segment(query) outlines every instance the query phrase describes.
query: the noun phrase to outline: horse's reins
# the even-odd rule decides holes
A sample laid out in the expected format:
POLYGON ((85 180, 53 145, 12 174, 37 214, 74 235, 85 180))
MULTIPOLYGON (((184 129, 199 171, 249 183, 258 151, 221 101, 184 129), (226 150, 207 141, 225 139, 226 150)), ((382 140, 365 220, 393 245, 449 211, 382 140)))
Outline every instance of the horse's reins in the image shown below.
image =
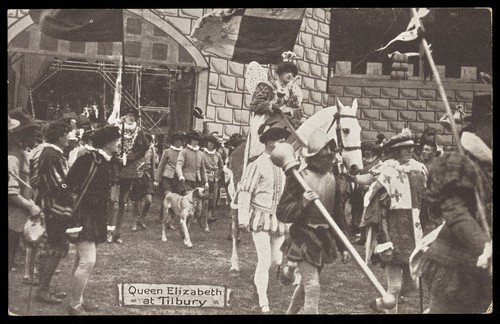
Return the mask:
POLYGON ((342 129, 340 121, 341 121, 341 118, 357 118, 356 116, 341 114, 337 111, 334 115, 334 119, 333 119, 331 124, 328 129, 327 132, 328 133, 335 122, 337 121, 336 131, 337 135, 337 144, 338 148, 342 151, 349 151, 360 150, 362 146, 344 146, 342 138, 342 129))

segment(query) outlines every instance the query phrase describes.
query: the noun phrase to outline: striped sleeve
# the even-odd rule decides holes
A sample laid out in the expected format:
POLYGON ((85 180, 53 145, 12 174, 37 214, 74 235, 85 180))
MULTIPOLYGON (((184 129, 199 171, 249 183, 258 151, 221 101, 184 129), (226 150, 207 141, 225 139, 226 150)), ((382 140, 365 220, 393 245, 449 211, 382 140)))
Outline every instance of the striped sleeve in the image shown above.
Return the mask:
POLYGON ((65 159, 61 159, 56 155, 51 154, 46 156, 46 159, 40 160, 40 170, 41 174, 39 176, 44 178, 47 188, 51 191, 55 191, 66 188, 66 178, 68 170, 67 163, 65 159))
POLYGON ((259 183, 260 175, 258 164, 259 159, 254 161, 249 164, 248 164, 246 169, 245 172, 242 177, 240 186, 240 190, 245 192, 254 193, 259 183))
POLYGON ((8 194, 11 195, 19 195, 20 193, 20 188, 18 180, 12 175, 16 175, 19 176, 19 161, 17 157, 10 155, 8 155, 8 169, 9 173, 8 180, 8 194))

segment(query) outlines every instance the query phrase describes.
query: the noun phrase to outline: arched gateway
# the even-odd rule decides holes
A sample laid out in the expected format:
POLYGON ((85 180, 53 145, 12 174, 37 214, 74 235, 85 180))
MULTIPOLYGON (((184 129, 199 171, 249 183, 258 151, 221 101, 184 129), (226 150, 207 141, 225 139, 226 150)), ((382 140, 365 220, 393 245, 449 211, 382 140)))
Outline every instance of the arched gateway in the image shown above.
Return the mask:
MULTIPOLYGON (((104 117, 112 107, 114 89, 122 47, 121 43, 89 42, 74 42, 54 39, 41 33, 38 25, 34 24, 27 11, 23 10, 24 16, 9 25, 8 36, 9 108, 20 106, 28 107, 38 119, 54 119, 66 109, 70 109, 78 114, 87 106, 98 106, 100 119, 104 117)), ((205 105, 207 94, 208 64, 205 58, 188 37, 182 34, 175 26, 149 9, 125 9, 124 14, 125 50, 125 73, 123 77, 124 94, 122 101, 122 105, 140 108, 143 126, 154 133, 164 133, 192 127, 192 107, 205 105)))

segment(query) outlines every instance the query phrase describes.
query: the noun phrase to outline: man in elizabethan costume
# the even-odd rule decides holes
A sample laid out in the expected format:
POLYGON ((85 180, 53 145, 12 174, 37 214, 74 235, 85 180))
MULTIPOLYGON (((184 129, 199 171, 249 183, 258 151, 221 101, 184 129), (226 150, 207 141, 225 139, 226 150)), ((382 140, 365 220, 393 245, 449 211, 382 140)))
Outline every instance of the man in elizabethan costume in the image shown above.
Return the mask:
POLYGON ((136 121, 139 112, 134 108, 129 108, 122 119, 121 130, 122 158, 123 164, 121 168, 119 183, 120 189, 118 205, 118 211, 115 215, 113 223, 115 227, 111 237, 108 234, 108 242, 112 241, 119 244, 124 243, 120 236, 120 232, 125 212, 125 205, 128 201, 130 192, 134 184, 139 180, 142 175, 138 169, 149 147, 149 142, 143 130, 138 125, 136 121))
POLYGON ((283 142, 291 133, 283 128, 268 128, 260 137, 260 142, 265 145, 265 151, 254 161, 249 163, 241 179, 239 186, 238 200, 245 201, 250 205, 243 208, 248 211, 247 215, 241 213, 237 216, 241 226, 248 226, 251 232, 258 258, 254 278, 254 283, 258 296, 261 313, 269 313, 270 309, 267 294, 269 272, 272 265, 277 266, 281 264, 282 258, 280 247, 284 240, 287 228, 285 224, 277 220, 276 211, 285 183, 285 176, 282 170, 271 162, 271 153, 277 142, 283 142))
POLYGON ((66 231, 76 248, 76 255, 71 283, 71 292, 69 296, 68 311, 70 315, 82 315, 82 310, 88 312, 98 311, 99 307, 89 300, 83 298, 83 293, 96 261, 96 249, 98 244, 106 241, 107 231, 107 215, 112 179, 112 165, 110 161, 113 155, 118 152, 120 137, 120 129, 115 126, 107 126, 96 131, 92 137, 94 148, 77 158, 67 177, 67 185, 76 196, 79 204, 74 211, 70 221, 69 227, 66 231))
POLYGON ((342 230, 346 230, 346 224, 343 215, 340 211, 340 198, 336 190, 336 180, 331 172, 334 164, 336 145, 335 141, 329 138, 321 129, 317 129, 310 136, 307 147, 302 148, 307 166, 299 171, 301 175, 312 190, 305 191, 292 174, 287 175, 285 187, 276 212, 279 221, 292 224, 281 248, 288 260, 297 263, 301 279, 295 290, 287 312, 289 314, 297 314, 303 307, 303 313, 310 314, 318 314, 318 308, 320 296, 320 287, 319 276, 325 264, 332 263, 337 256, 336 250, 341 251, 344 262, 348 259, 349 255, 344 245, 327 223, 320 211, 312 202, 316 199, 320 200, 342 230))
POLYGON ((68 135, 71 130, 70 126, 61 122, 55 121, 44 126, 44 136, 47 143, 40 154, 37 174, 38 194, 36 202, 44 210, 46 231, 40 243, 39 270, 39 285, 37 293, 37 299, 45 303, 58 304, 66 297, 66 293, 56 291, 50 287, 52 277, 62 257, 67 254, 69 247, 65 231, 69 225, 69 218, 72 213, 74 204, 66 180, 69 168, 63 151, 68 145, 68 135))
MULTIPOLYGON (((156 187, 160 186, 161 191, 163 195, 162 198, 163 198, 170 193, 179 193, 178 188, 178 178, 175 173, 178 156, 182 149, 182 141, 186 135, 183 131, 179 131, 172 134, 172 146, 171 146, 163 151, 158 167, 155 173, 155 177, 154 186, 156 187)), ((166 224, 170 229, 174 229, 171 219, 167 219, 166 224)), ((161 213, 161 217, 165 216, 169 218, 169 214, 164 215, 163 204, 161 204, 162 211, 161 213)))
POLYGON ((209 189, 210 198, 204 201, 204 210, 207 214, 206 221, 211 223, 217 219, 213 214, 216 208, 218 186, 220 175, 224 166, 223 158, 222 157, 218 150, 221 145, 218 139, 212 135, 207 135, 201 138, 204 144, 203 153, 203 162, 206 172, 209 189))
MULTIPOLYGON (((415 144, 411 132, 407 129, 403 129, 402 133, 395 135, 384 145, 392 159, 387 160, 381 169, 376 181, 370 186, 365 196, 363 220, 362 227, 378 225, 378 233, 373 237, 377 242, 366 242, 371 248, 369 252, 373 254, 372 259, 373 263, 380 263, 384 267, 388 286, 388 291, 398 300, 403 286, 413 287, 411 280, 402 280, 410 278, 409 263, 409 257, 411 253, 422 238, 422 226, 419 218, 422 198, 425 188, 427 176, 427 169, 422 163, 415 161, 412 157, 415 144)), ((372 302, 371 307, 378 311, 383 311, 380 307, 380 298, 372 302)), ((383 310, 387 313, 397 313, 397 302, 393 309, 383 310)))
POLYGON ((444 220, 444 224, 435 240, 416 262, 412 261, 412 269, 415 275, 421 274, 430 287, 430 313, 450 313, 461 314, 484 313, 492 301, 492 238, 488 231, 492 224, 492 118, 491 94, 474 96, 472 106, 472 114, 467 118, 470 123, 464 127, 460 140, 465 154, 455 152, 445 153, 434 161, 429 171, 428 187, 424 197, 428 204, 431 218, 444 220), (485 217, 483 222, 479 213, 476 193, 483 206, 485 217))

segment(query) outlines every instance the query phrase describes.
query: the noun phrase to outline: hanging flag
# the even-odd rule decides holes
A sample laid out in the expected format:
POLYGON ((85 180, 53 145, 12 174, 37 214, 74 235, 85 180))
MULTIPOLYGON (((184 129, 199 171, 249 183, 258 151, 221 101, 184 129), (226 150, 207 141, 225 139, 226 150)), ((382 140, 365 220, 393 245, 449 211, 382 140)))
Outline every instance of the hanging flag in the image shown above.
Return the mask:
POLYGON ((30 9, 29 13, 33 21, 40 26, 41 32, 50 37, 58 39, 80 42, 118 42, 123 40, 123 9, 30 9))
POLYGON ((113 105, 113 109, 108 119, 108 123, 111 124, 116 124, 119 122, 120 118, 120 110, 122 91, 122 74, 123 60, 123 56, 121 56, 120 59, 118 71, 118 75, 116 81, 114 98, 113 105))
POLYGON ((281 61, 281 54, 286 51, 293 50, 306 8, 260 8, 246 9, 237 8, 235 9, 218 9, 198 19, 191 35, 196 45, 199 49, 211 54, 240 63, 249 63, 255 60, 261 64, 275 64, 281 61))
POLYGON ((385 46, 378 49, 375 51, 379 51, 383 50, 396 41, 410 41, 414 40, 418 38, 418 28, 417 30, 416 28, 409 31, 405 31, 401 33, 393 39, 386 45, 385 46))

